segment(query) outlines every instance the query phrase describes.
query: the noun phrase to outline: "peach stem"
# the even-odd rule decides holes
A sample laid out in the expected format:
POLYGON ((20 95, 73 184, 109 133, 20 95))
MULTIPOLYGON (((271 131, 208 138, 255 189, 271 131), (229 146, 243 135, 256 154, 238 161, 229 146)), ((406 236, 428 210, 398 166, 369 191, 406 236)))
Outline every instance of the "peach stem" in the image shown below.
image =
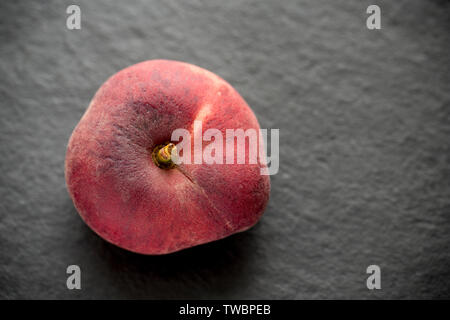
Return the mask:
POLYGON ((157 165, 162 168, 173 168, 174 164, 172 160, 172 153, 176 152, 176 146, 172 143, 168 143, 168 144, 154 151, 156 151, 154 154, 154 159, 157 165))

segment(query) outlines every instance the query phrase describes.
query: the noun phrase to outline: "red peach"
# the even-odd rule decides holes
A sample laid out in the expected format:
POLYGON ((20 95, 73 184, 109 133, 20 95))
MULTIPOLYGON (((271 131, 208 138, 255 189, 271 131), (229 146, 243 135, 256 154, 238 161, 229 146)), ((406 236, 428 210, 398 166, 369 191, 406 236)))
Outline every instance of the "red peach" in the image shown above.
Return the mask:
POLYGON ((104 239, 124 249, 143 254, 164 254, 227 237, 234 233, 246 230, 256 223, 265 209, 270 193, 270 177, 259 173, 264 164, 180 164, 165 169, 157 165, 155 154, 159 146, 171 140, 172 131, 181 127, 192 133, 194 120, 202 120, 203 132, 210 128, 216 128, 225 133, 226 129, 260 129, 257 119, 245 101, 231 85, 216 75, 202 68, 182 62, 162 60, 151 60, 131 66, 115 74, 100 87, 82 118, 74 130, 68 144, 65 166, 66 183, 71 197, 77 210, 88 226, 104 239))

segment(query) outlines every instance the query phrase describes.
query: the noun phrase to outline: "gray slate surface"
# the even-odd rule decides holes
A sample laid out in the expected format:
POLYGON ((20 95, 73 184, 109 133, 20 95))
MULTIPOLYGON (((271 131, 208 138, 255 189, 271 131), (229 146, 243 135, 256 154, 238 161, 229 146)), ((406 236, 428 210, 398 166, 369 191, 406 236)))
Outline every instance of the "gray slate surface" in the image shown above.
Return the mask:
POLYGON ((0 196, 0 298, 325 298, 450 298, 450 35, 450 1, 376 1, 382 8, 382 31, 370 31, 365 27, 366 9, 370 1, 305 0, 159 1, 0 1, 0 8, 0 145, 1 157, 0 196), (229 81, 249 103, 264 128, 281 128, 281 166, 279 174, 272 177, 271 199, 264 217, 255 228, 227 239, 166 256, 142 256, 124 251, 105 242, 88 229, 78 216, 66 191, 64 179, 64 157, 68 138, 98 87, 112 74, 134 63, 155 58, 182 60, 207 68, 229 81), (82 268, 82 291, 70 291, 65 288, 66 266, 77 263, 82 268), (368 291, 365 285, 365 268, 376 263, 382 268, 382 291, 368 291), (66 30, 66 6, 78 3, 82 11, 82 31, 66 30))

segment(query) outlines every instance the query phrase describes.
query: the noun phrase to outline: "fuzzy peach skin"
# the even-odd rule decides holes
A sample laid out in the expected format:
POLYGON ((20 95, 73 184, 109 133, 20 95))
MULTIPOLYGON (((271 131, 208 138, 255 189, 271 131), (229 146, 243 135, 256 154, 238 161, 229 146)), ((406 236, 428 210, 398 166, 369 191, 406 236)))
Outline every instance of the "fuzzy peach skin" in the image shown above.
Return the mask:
POLYGON ((220 129, 224 136, 226 129, 259 129, 258 121, 248 105, 232 86, 216 75, 202 68, 182 62, 163 60, 151 60, 131 66, 115 74, 100 87, 82 118, 74 130, 69 141, 66 155, 65 172, 67 188, 77 210, 88 226, 104 239, 124 249, 143 254, 165 254, 223 238, 251 227, 259 220, 269 199, 270 187, 269 176, 260 174, 261 164, 184 164, 169 170, 159 168, 152 159, 152 151, 156 146, 171 140, 172 131, 178 128, 190 130, 193 142, 193 120, 202 120, 203 132, 210 128, 220 129))

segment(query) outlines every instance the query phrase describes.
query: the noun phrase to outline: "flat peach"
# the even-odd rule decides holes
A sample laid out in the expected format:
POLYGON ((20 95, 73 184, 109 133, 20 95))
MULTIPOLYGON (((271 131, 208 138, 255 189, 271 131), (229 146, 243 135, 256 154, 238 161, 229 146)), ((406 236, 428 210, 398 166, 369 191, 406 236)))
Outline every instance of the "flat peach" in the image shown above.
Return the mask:
POLYGON ((144 254, 164 254, 216 240, 247 229, 254 225, 262 215, 269 197, 270 181, 268 176, 259 174, 263 164, 182 164, 167 168, 161 168, 155 160, 155 150, 171 141, 171 133, 178 128, 183 128, 192 133, 194 120, 202 121, 203 132, 210 128, 217 128, 225 133, 226 129, 260 129, 256 117, 241 96, 225 81, 213 73, 186 63, 162 60, 151 60, 134 65, 115 74, 102 85, 92 100, 88 109, 74 130, 69 142, 66 156, 65 171, 67 187, 77 210, 86 223, 101 237, 122 248, 144 254))

